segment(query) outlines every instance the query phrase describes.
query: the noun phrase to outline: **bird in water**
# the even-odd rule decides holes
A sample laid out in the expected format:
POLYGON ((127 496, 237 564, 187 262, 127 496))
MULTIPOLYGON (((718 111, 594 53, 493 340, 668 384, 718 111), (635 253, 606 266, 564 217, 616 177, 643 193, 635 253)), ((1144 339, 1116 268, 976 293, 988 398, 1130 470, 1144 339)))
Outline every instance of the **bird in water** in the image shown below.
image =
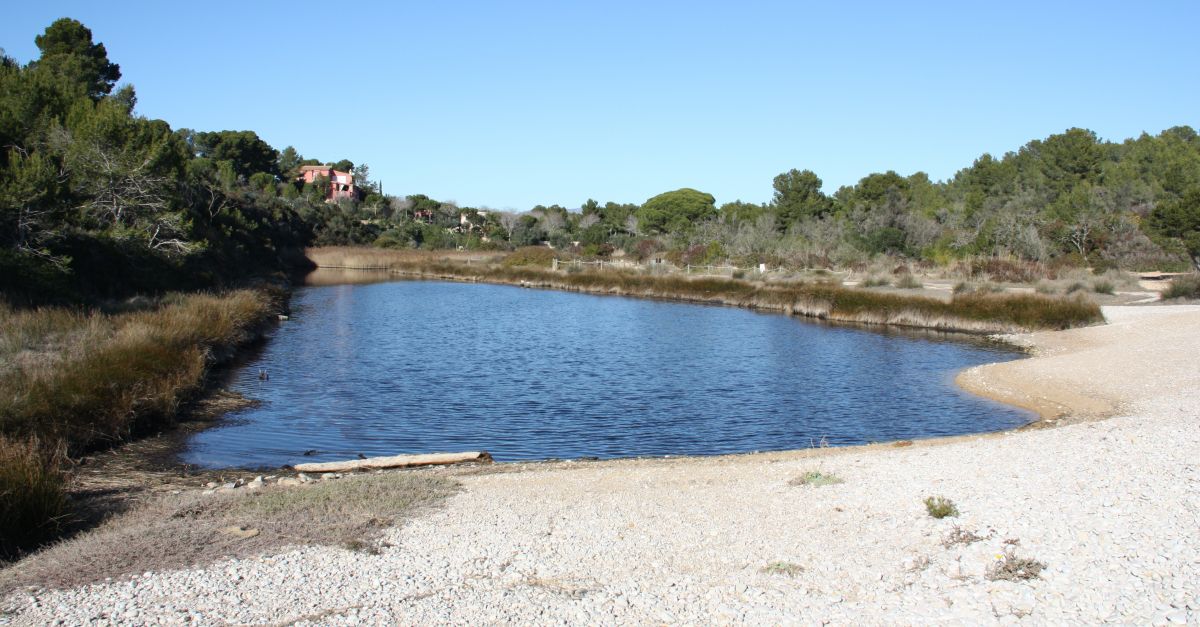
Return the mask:
POLYGON ((361 453, 357 453, 357 455, 358 459, 363 460, 368 458, 363 454, 361 453))
POLYGON ((259 380, 264 381, 269 380, 269 376, 266 370, 260 369, 258 375, 259 380))
POLYGON ((315 449, 310 449, 303 452, 304 457, 305 456, 313 456, 317 454, 319 452, 315 449))

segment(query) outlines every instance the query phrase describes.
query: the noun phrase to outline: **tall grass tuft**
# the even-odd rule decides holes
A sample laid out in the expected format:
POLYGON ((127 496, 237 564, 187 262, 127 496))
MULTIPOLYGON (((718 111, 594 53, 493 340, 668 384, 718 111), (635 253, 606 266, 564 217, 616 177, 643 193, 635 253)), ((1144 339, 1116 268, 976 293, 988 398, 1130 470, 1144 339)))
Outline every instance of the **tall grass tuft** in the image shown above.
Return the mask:
POLYGON ((898 277, 894 283, 895 287, 903 289, 920 289, 924 287, 923 283, 918 279, 909 273, 905 272, 898 277))
POLYGON ((1200 274, 1193 274, 1189 275, 1175 277, 1168 289, 1164 291, 1162 297, 1165 299, 1184 298, 1189 299, 1200 299, 1200 274))
POLYGON ((41 446, 37 439, 10 439, 0 434, 0 558, 15 554, 23 548, 32 546, 54 536, 66 511, 65 479, 61 468, 62 446, 41 446))

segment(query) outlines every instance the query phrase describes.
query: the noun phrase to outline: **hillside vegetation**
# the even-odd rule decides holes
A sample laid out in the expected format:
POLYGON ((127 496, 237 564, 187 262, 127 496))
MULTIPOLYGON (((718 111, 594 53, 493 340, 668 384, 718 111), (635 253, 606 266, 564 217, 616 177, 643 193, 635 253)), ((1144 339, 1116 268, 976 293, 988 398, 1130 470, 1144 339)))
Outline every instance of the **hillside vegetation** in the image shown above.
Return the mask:
POLYGON ((795 168, 771 178, 772 199, 767 203, 723 202, 699 189, 669 190, 637 204, 586 200, 576 207, 538 205, 522 213, 461 206, 419 194, 384 195, 365 164, 306 159, 293 147, 276 150, 251 130, 196 131, 136 115, 135 89, 118 85, 122 71, 82 23, 63 17, 36 38, 41 56, 24 65, 0 56, 0 291, 9 302, 72 301, 229 284, 250 273, 267 273, 304 266, 298 250, 307 245, 368 245, 383 248, 503 250, 546 244, 591 257, 658 258, 678 264, 771 265, 789 267, 853 267, 881 256, 940 265, 964 259, 1002 257, 1052 266, 1181 270, 1200 264, 1200 136, 1188 125, 1118 141, 1103 140, 1090 130, 1075 128, 1030 142, 998 157, 985 153, 943 182, 922 173, 876 172, 828 194, 814 171, 795 168), (298 180, 301 166, 322 163, 351 174, 359 194, 326 203, 331 182, 298 180))

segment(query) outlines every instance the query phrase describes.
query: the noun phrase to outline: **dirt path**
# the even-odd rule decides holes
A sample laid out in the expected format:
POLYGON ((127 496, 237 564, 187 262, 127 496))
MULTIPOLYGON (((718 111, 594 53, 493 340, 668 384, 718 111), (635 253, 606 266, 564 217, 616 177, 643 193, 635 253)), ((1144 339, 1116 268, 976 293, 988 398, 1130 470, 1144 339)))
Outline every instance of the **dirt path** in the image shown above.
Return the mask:
POLYGON ((465 488, 442 508, 390 531, 378 555, 312 546, 275 556, 225 561, 200 570, 154 573, 77 590, 21 592, 4 601, 0 622, 38 625, 59 617, 73 624, 101 617, 117 622, 286 623, 306 624, 549 623, 841 624, 1200 622, 1200 375, 1200 307, 1108 308, 1109 326, 1027 336, 1037 357, 964 372, 966 385, 1052 414, 1068 410, 1114 417, 1043 429, 915 444, 696 459, 515 466, 504 472, 460 476, 465 488), (939 520, 927 515, 923 499, 941 495, 955 502, 959 515, 939 520), (818 487, 796 481, 810 471, 835 476, 842 482, 818 487), (1039 565, 1045 566, 1036 578, 1020 579, 1039 565))

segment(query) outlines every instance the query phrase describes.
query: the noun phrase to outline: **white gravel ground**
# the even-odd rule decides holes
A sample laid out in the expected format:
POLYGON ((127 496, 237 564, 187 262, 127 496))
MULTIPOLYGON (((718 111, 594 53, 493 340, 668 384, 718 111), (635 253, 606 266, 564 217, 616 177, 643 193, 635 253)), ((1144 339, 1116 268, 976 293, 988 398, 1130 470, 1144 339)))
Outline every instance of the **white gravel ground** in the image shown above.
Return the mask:
POLYGON ((860 447, 822 455, 772 454, 700 459, 583 463, 464 477, 465 489, 442 507, 389 532, 379 556, 330 548, 305 548, 274 556, 224 562, 202 570, 156 573, 75 590, 17 592, 1 604, 0 623, 35 624, 272 623, 276 624, 583 623, 923 624, 1200 623, 1200 310, 1166 314, 1150 307, 1147 312, 1105 311, 1118 325, 1070 332, 1073 343, 1033 338, 1053 355, 1021 361, 1038 373, 1039 386, 1077 385, 1115 375, 1137 384, 1114 388, 1121 415, 1107 420, 904 447, 860 447), (1007 547, 1010 554, 1045 563, 1040 578, 1020 582, 992 581, 985 574, 1007 547), (956 502, 960 516, 938 520, 927 516, 922 499, 942 495, 956 502), (845 483, 820 487, 790 485, 788 481, 812 469, 834 474, 845 483), (943 545, 956 525, 985 537, 971 544, 943 545), (1040 369, 1039 360, 1084 354, 1073 367, 1059 362, 1057 377, 1040 369), (1122 343, 1146 335, 1166 338, 1153 352, 1122 343), (1098 347, 1123 355, 1116 363, 1085 356, 1098 347), (786 574, 763 569, 776 562, 788 565, 786 574))

